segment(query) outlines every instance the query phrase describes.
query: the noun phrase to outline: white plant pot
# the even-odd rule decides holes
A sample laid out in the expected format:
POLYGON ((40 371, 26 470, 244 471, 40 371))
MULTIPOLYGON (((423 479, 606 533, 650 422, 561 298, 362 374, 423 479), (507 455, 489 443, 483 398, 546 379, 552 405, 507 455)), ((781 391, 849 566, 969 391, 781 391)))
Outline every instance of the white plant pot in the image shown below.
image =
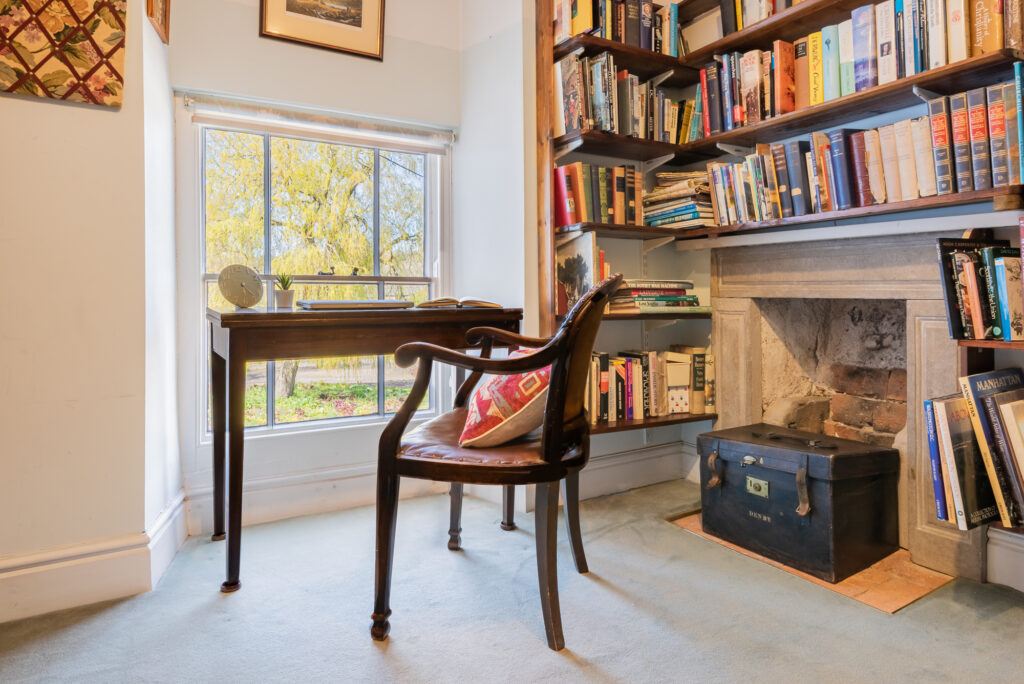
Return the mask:
POLYGON ((292 290, 275 290, 275 303, 276 309, 282 310, 293 309, 294 291, 292 290))

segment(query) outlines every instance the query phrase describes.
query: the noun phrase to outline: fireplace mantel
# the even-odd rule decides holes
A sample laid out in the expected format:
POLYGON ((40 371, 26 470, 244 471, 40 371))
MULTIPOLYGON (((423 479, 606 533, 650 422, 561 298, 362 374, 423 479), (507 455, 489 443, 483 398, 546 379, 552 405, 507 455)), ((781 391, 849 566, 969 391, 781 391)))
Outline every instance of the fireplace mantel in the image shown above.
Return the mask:
POLYGON ((958 358, 957 344, 949 338, 935 247, 936 237, 958 235, 949 231, 921 233, 718 248, 712 250, 711 285, 713 316, 712 338, 717 358, 719 419, 716 429, 762 421, 761 315, 755 300, 763 298, 826 299, 897 299, 906 301, 907 399, 908 412, 905 442, 896 444, 902 452, 900 484, 900 539, 917 563, 955 575, 983 580, 985 567, 985 537, 982 528, 963 533, 935 518, 927 441, 919 408, 923 399, 957 392, 958 358))

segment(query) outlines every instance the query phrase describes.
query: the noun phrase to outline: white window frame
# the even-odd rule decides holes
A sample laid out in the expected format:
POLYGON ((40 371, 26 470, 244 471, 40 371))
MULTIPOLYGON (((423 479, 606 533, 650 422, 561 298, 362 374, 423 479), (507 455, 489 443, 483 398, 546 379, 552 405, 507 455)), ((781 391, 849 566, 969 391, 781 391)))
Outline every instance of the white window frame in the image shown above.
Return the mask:
MULTIPOLYGON (((212 434, 206 430, 209 327, 205 317, 204 189, 203 184, 204 130, 211 128, 275 135, 427 155, 425 247, 426 277, 434 280, 433 296, 451 295, 451 229, 452 131, 385 122, 369 122, 365 119, 307 112, 279 105, 274 111, 281 116, 263 116, 253 113, 254 103, 239 102, 239 107, 224 106, 222 97, 215 106, 205 107, 200 96, 178 92, 175 97, 176 169, 177 321, 180 438, 186 493, 193 499, 209 496, 212 485, 212 434)), ((377 440, 390 415, 372 415, 246 428, 245 482, 247 488, 287 486, 375 473, 377 440)), ((435 375, 430 409, 416 413, 414 423, 431 418, 451 402, 454 395, 454 373, 445 370, 435 375)), ((323 279, 352 282, 352 278, 337 276, 323 279)), ((353 503, 364 503, 365 495, 359 494, 353 503)), ((257 103, 261 113, 266 111, 265 103, 257 103)))

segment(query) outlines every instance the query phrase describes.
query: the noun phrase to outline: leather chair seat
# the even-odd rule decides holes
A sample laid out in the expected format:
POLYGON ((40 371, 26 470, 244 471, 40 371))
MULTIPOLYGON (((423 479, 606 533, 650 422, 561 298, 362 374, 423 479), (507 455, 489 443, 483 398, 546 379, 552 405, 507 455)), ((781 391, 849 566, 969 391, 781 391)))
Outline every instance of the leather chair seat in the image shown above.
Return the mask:
POLYGON ((459 446, 459 438, 465 426, 468 409, 461 407, 440 415, 402 436, 397 456, 399 460, 422 460, 454 462, 471 466, 476 465, 501 468, 506 467, 515 468, 546 465, 541 455, 541 431, 538 429, 503 445, 484 448, 468 448, 459 446))

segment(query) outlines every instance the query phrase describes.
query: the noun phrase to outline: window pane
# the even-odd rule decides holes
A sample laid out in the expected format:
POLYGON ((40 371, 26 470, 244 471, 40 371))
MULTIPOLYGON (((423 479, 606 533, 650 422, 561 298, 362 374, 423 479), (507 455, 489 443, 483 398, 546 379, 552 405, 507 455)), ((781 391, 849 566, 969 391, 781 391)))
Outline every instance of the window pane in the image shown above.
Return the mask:
POLYGON ((258 135, 216 130, 205 130, 205 226, 206 272, 217 273, 227 265, 238 263, 247 265, 262 273, 264 260, 263 137, 258 135))
POLYGON ((374 155, 371 149, 274 137, 271 141, 271 174, 272 178, 271 237, 272 269, 274 273, 313 274, 335 268, 336 275, 349 275, 355 267, 363 275, 373 275, 373 189, 374 155))
POLYGON ((291 423, 340 417, 370 415, 378 413, 377 394, 377 356, 347 357, 292 361, 278 361, 275 379, 275 422, 280 423, 291 423))
POLYGON ((267 424, 267 370, 268 364, 263 362, 247 363, 245 402, 245 427, 263 426, 267 424))
POLYGON ((412 301, 417 304, 429 298, 429 286, 416 284, 393 283, 384 285, 385 299, 392 299, 404 301, 412 301))
MULTIPOLYGON (((389 355, 384 357, 385 363, 384 367, 385 389, 385 410, 388 414, 397 412, 408 395, 414 382, 418 366, 414 364, 407 368, 401 368, 395 365, 393 356, 389 355)), ((429 388, 420 404, 418 409, 428 409, 430 405, 430 393, 429 388)))
POLYGON ((425 267, 424 254, 425 160, 425 155, 406 154, 381 150, 380 155, 380 269, 382 275, 401 276, 423 276, 425 267))
POLYGON ((292 288, 295 292, 295 301, 304 300, 362 300, 378 298, 378 289, 376 284, 303 284, 293 285, 292 288))

